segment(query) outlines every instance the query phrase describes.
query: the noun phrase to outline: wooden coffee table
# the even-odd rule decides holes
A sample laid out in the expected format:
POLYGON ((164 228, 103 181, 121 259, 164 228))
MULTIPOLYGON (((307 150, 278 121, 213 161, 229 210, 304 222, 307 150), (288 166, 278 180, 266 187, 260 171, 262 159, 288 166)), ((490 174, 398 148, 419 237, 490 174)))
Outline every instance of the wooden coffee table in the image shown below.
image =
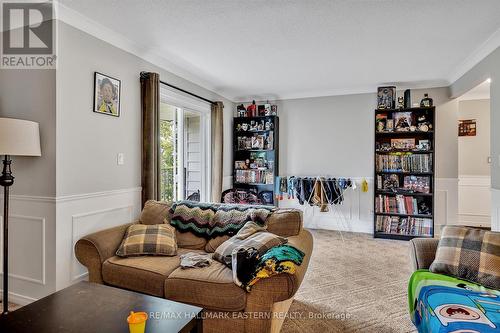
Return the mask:
POLYGON ((0 332, 19 333, 35 332, 40 333, 92 333, 96 332, 111 333, 128 333, 128 326, 126 319, 131 311, 145 311, 149 316, 146 325, 146 333, 189 332, 202 332, 202 323, 200 317, 201 308, 168 300, 103 285, 85 282, 80 282, 21 308, 0 317, 0 332))

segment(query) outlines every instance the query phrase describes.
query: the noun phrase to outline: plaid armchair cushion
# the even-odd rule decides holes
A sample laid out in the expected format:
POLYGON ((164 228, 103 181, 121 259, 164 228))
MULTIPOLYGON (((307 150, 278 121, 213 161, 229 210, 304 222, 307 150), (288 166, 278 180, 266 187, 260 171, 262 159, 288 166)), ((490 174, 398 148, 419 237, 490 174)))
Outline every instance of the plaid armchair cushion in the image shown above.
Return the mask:
POLYGON ((167 224, 148 225, 140 224, 134 224, 128 228, 123 240, 116 253, 117 256, 124 257, 146 255, 175 256, 177 252, 177 245, 175 235, 175 229, 171 226, 167 224))
POLYGON ((500 289, 500 233, 467 227, 455 226, 446 226, 443 230, 441 238, 438 245, 434 262, 430 265, 430 271, 434 273, 439 273, 449 275, 479 284, 489 288, 500 289))

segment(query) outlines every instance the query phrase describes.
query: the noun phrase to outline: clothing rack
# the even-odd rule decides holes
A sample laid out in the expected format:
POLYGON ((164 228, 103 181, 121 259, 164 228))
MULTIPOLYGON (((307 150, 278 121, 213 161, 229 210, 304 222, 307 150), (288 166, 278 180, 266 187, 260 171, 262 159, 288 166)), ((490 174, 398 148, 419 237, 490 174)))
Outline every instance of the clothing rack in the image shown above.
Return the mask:
POLYGON ((321 206, 340 204, 344 201, 343 192, 349 188, 356 189, 357 187, 356 181, 352 177, 324 176, 279 176, 276 182, 276 193, 279 195, 278 200, 283 200, 283 193, 286 193, 289 199, 298 199, 300 204, 318 205, 318 199, 321 206))
MULTIPOLYGON (((276 184, 276 192, 279 196, 277 200, 283 200, 283 192, 290 199, 298 199, 299 203, 305 207, 305 212, 309 206, 312 207, 316 206, 320 208, 320 212, 327 212, 331 210, 332 212, 342 225, 343 229, 351 230, 349 221, 344 214, 341 208, 345 200, 345 190, 350 189, 355 190, 357 187, 356 181, 351 177, 328 176, 325 175, 321 176, 296 176, 278 177, 276 184)), ((341 230, 339 229, 339 233, 343 241, 345 241, 341 230)))

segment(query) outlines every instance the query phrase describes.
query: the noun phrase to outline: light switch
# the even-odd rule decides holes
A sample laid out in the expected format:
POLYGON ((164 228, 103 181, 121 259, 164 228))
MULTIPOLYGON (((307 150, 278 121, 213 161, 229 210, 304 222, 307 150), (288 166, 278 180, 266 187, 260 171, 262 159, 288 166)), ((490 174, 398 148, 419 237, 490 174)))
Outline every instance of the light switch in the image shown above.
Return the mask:
POLYGON ((488 156, 487 159, 487 163, 490 164, 492 163, 492 159, 491 156, 488 156))
POLYGON ((124 153, 118 153, 117 156, 117 164, 121 166, 122 165, 124 165, 124 153))

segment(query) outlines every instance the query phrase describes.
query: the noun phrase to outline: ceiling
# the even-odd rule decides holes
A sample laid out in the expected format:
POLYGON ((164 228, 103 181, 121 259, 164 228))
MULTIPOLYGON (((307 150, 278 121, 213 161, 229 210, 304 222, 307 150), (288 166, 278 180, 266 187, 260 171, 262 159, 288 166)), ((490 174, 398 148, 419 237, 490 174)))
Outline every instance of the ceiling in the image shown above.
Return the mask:
POLYGON ((500 44, 500 0, 301 0, 162 0, 60 0, 62 20, 109 42, 123 47, 162 67, 234 101, 248 100, 254 98, 281 99, 372 92, 380 85, 395 84, 400 88, 410 88, 442 86, 454 81, 500 44))

